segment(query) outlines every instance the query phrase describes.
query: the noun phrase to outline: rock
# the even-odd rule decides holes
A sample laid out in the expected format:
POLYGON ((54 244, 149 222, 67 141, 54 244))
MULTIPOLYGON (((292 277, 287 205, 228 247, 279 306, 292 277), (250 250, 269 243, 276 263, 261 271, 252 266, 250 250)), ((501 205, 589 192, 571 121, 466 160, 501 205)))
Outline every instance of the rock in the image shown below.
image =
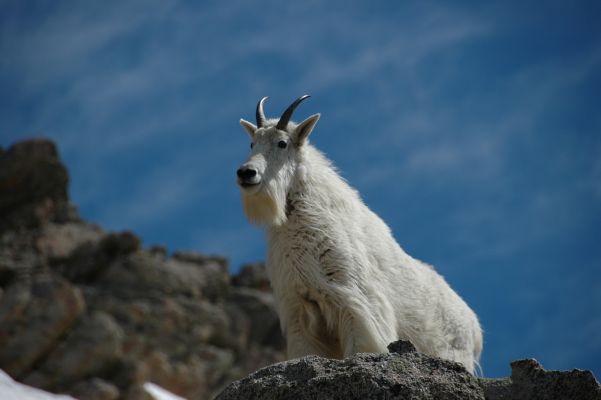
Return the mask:
POLYGON ((265 267, 263 263, 255 263, 253 264, 247 264, 242 267, 238 274, 232 277, 232 286, 240 286, 254 289, 266 292, 271 292, 270 282, 265 267))
POLYGON ((167 297, 163 299, 137 299, 129 302, 116 298, 109 300, 92 300, 92 306, 114 316, 119 322, 125 333, 123 347, 128 356, 140 358, 153 349, 166 349, 175 357, 183 357, 207 344, 228 348, 233 348, 229 318, 222 308, 204 300, 194 301, 167 297))
POLYGON ((170 392, 151 382, 146 382, 143 386, 144 390, 148 393, 152 395, 153 400, 185 400, 185 399, 170 392))
POLYGON ((117 400, 120 395, 119 389, 114 385, 100 378, 92 378, 92 379, 81 382, 74 386, 70 394, 78 399, 95 400, 117 400))
POLYGON ((229 383, 247 375, 257 370, 257 366, 266 366, 285 361, 286 358, 282 351, 274 348, 255 345, 251 343, 244 351, 244 357, 238 358, 233 366, 227 372, 223 377, 220 385, 214 387, 209 398, 215 398, 218 394, 222 392, 229 383))
POLYGON ((515 400, 553 400, 558 399, 601 400, 601 386, 590 371, 577 370, 567 371, 547 371, 534 359, 525 359, 511 362, 512 373, 510 378, 498 379, 491 379, 481 378, 480 381, 487 399, 496 400, 510 399, 515 400))
POLYGON ((100 374, 110 369, 122 356, 123 331, 111 316, 100 312, 96 312, 81 319, 64 340, 40 363, 22 380, 26 384, 48 390, 55 390, 77 382, 89 376, 100 374))
POLYGON ((0 153, 0 232, 10 228, 25 227, 37 227, 48 221, 65 221, 75 217, 73 209, 69 204, 67 195, 68 175, 66 168, 59 159, 55 145, 51 141, 43 139, 35 139, 16 143, 5 152, 0 153))
POLYGON ((4 371, 0 370, 0 399, 7 400, 76 400, 71 397, 64 395, 56 395, 35 388, 29 387, 13 380, 10 376, 5 373, 4 371))
POLYGON ((230 277, 228 271, 228 262, 225 257, 213 256, 207 256, 202 254, 191 252, 176 251, 173 255, 173 260, 197 265, 201 270, 207 283, 204 289, 204 294, 213 301, 221 297, 226 293, 230 283, 230 277))
POLYGON ((468 373, 460 364, 418 353, 410 342, 399 341, 388 346, 392 353, 386 354, 361 353, 343 360, 335 360, 312 356, 305 357, 272 365, 231 384, 218 395, 217 400, 262 399, 407 399, 423 400, 427 399, 548 400, 570 399, 601 400, 601 387, 590 372, 576 370, 567 372, 545 371, 535 360, 523 360, 512 363, 512 377, 503 379, 493 379, 477 378, 468 373))
POLYGON ((81 283, 90 283, 100 278, 102 274, 106 271, 113 261, 136 251, 140 248, 140 240, 136 236, 129 232, 124 232, 120 233, 112 233, 93 240, 78 240, 79 246, 74 250, 68 253, 69 256, 58 260, 55 256, 50 263, 64 276, 72 282, 81 283))
POLYGON ((68 257, 77 248, 85 244, 90 244, 97 243, 104 235, 103 231, 97 226, 80 222, 70 222, 72 223, 60 224, 50 223, 43 226, 39 234, 35 240, 35 245, 36 249, 41 256, 52 259, 63 259, 68 257))
POLYGON ((80 290, 72 286, 65 280, 55 277, 37 277, 30 285, 19 283, 10 286, 3 296, 0 305, 0 367, 13 376, 22 376, 37 362, 54 348, 84 310, 84 301, 80 290))
POLYGON ((228 298, 231 303, 235 304, 234 310, 242 310, 244 317, 241 316, 237 318, 248 318, 249 327, 248 331, 250 334, 247 340, 253 343, 265 346, 271 346, 275 348, 283 348, 284 344, 284 339, 281 333, 279 319, 275 307, 273 296, 269 293, 240 287, 241 288, 232 288, 228 298))
POLYGON ((113 292, 120 292, 130 296, 143 293, 146 297, 150 295, 161 297, 165 295, 176 296, 203 297, 213 301, 225 295, 229 279, 222 266, 211 261, 201 265, 197 263, 174 258, 165 259, 160 255, 146 251, 138 251, 120 259, 109 266, 99 283, 106 286, 110 286, 113 292))
POLYGON ((173 258, 183 261, 191 262, 203 266, 209 263, 217 264, 222 271, 223 272, 227 273, 228 265, 227 258, 219 256, 211 255, 207 255, 195 252, 189 251, 175 251, 173 254, 173 258))
POLYGON ((28 231, 20 230, 0 232, 0 287, 6 288, 18 280, 25 281, 29 281, 36 272, 43 268, 44 260, 36 251, 34 242, 35 234, 28 231))
POLYGON ((406 352, 402 354, 397 353, 379 354, 360 353, 343 360, 328 359, 316 356, 308 356, 272 365, 228 386, 216 399, 222 400, 257 399, 352 399, 443 399, 484 400, 484 395, 477 379, 470 374, 458 363, 430 357, 416 352, 406 352))
POLYGON ((166 259, 168 253, 167 248, 163 245, 153 245, 148 248, 149 252, 153 255, 163 257, 161 258, 166 259))
POLYGON ((18 379, 59 392, 73 393, 84 398, 111 398, 116 395, 125 400, 148 399, 149 395, 142 387, 147 380, 154 380, 187 398, 207 398, 224 385, 261 367, 283 359, 283 347, 271 294, 243 287, 231 288, 226 258, 191 252, 175 252, 171 257, 165 247, 142 248, 140 239, 130 232, 106 233, 99 227, 79 219, 67 196, 68 175, 52 143, 44 140, 21 142, 6 151, 0 151, 0 366, 18 379))
POLYGON ((219 380, 232 365, 233 359, 231 352, 217 348, 207 347, 198 352, 191 352, 182 359, 174 360, 164 353, 159 351, 153 351, 144 358, 141 373, 133 383, 129 385, 130 389, 125 398, 146 398, 142 383, 149 381, 154 383, 175 394, 194 399, 206 398, 211 386, 216 384, 213 380, 219 380))
POLYGON ((110 234, 103 239, 100 245, 102 252, 113 258, 130 254, 139 250, 141 246, 141 241, 134 233, 127 231, 119 233, 114 233, 110 234))
POLYGON ((401 354, 417 352, 416 348, 415 347, 411 342, 402 340, 400 340, 389 344, 387 347, 390 353, 396 353, 401 354))

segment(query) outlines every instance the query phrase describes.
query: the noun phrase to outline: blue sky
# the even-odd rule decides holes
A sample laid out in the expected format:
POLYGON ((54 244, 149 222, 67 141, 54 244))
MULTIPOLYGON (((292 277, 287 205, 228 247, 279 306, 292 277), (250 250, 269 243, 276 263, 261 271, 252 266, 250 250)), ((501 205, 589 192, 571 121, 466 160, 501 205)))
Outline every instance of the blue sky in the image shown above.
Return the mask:
POLYGON ((132 229, 149 245, 164 244, 171 250, 186 249, 229 256, 234 272, 242 263, 264 259, 265 244, 261 231, 249 225, 242 214, 234 171, 247 155, 249 140, 237 123, 241 117, 252 120, 257 99, 268 94, 267 114, 278 115, 294 99, 305 92, 313 96, 296 110, 297 121, 316 112, 323 113, 311 141, 331 158, 372 209, 389 224, 402 247, 412 255, 434 265, 478 313, 485 331, 484 371, 487 376, 508 375, 510 360, 532 356, 551 369, 586 368, 601 376, 601 33, 599 2, 411 2, 247 2, 139 1, 92 2, 0 1, 0 145, 5 147, 25 137, 48 136, 56 141, 71 173, 71 196, 85 218, 112 230, 132 229))

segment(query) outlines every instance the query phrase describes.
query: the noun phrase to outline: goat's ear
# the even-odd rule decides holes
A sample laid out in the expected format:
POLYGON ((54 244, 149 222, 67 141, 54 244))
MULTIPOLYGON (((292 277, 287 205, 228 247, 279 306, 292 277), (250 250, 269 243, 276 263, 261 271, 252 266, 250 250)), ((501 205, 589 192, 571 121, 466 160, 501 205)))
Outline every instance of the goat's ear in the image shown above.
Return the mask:
POLYGON ((306 119, 297 126, 295 130, 295 139, 298 146, 303 145, 306 141, 308 137, 311 133, 320 117, 319 113, 311 116, 306 119))
POLYGON ((240 124, 245 130, 252 140, 253 140, 257 129, 257 126, 243 119, 240 119, 240 124))

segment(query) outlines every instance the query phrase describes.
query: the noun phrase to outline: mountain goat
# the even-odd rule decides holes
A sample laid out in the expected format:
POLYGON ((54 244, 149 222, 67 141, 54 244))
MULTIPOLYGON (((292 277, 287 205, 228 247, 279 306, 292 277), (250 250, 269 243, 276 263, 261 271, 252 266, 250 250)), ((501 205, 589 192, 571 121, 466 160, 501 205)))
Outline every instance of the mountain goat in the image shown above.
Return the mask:
POLYGON ((307 141, 321 115, 316 113, 297 125, 289 120, 299 103, 310 96, 304 95, 289 106, 279 119, 266 119, 263 108, 266 97, 260 100, 256 109, 256 125, 241 118, 240 123, 251 138, 250 158, 236 171, 245 213, 251 222, 265 227, 268 241, 267 269, 272 285, 282 329, 286 338, 288 358, 312 354, 333 358, 343 358, 358 352, 385 352, 389 343, 399 339, 409 340, 423 353, 460 362, 472 373, 482 350, 482 332, 476 315, 432 267, 413 258, 404 252, 393 237, 387 225, 363 203, 358 193, 339 176, 329 160, 307 141))

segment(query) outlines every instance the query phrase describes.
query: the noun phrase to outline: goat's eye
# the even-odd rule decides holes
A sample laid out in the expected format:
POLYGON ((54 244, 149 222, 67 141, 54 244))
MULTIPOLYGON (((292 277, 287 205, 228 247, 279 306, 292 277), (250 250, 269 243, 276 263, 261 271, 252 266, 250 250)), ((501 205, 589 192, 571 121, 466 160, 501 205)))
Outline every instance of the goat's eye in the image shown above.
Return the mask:
POLYGON ((278 142, 278 147, 284 149, 287 147, 287 142, 282 140, 278 142))
POLYGON ((250 145, 251 150, 254 146, 254 142, 251 142, 250 145))

